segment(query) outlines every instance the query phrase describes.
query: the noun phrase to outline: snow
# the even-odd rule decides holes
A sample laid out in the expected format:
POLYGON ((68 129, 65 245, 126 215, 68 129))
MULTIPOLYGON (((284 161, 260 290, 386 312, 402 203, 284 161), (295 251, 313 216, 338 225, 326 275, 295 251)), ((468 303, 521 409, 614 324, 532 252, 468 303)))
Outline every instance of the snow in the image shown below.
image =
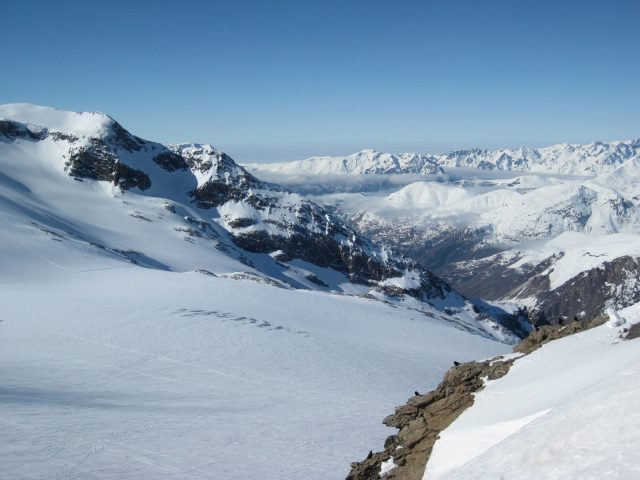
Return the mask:
POLYGON ((316 157, 292 162, 252 164, 246 166, 256 172, 274 172, 292 174, 306 173, 321 174, 387 174, 410 173, 436 173, 444 167, 446 173, 455 168, 468 168, 507 171, 589 176, 594 176, 610 172, 627 160, 640 156, 640 139, 623 141, 613 141, 608 143, 596 142, 588 144, 559 144, 537 149, 523 148, 490 150, 474 149, 450 152, 445 154, 411 153, 394 154, 377 152, 371 149, 361 151, 348 156, 330 157, 316 157))
POLYGON ((419 288, 420 286, 420 277, 418 272, 414 271, 408 271, 401 277, 395 277, 386 279, 379 284, 386 286, 394 286, 403 289, 407 289, 407 290, 419 288))
MULTIPOLYGON (((0 390, 0 456, 3 466, 0 478, 51 478, 75 476, 91 478, 225 478, 229 479, 344 478, 349 464, 371 446, 380 444, 389 432, 379 421, 416 388, 432 389, 453 359, 502 354, 507 346, 459 330, 442 321, 365 298, 279 288, 253 282, 232 280, 193 273, 175 273, 109 262, 17 281, 2 277, 0 337, 3 378, 0 390)), ((29 260, 23 255, 16 262, 29 260)))
POLYGON ((383 477, 385 476, 394 470, 397 466, 394 462, 393 456, 386 461, 381 462, 381 468, 380 470, 379 477, 383 477))
POLYGON ((640 463, 636 454, 639 446, 637 432, 640 425, 640 414, 637 408, 640 397, 640 353, 637 340, 621 341, 623 327, 640 321, 640 303, 617 313, 626 320, 624 325, 605 325, 549 343, 531 354, 518 359, 505 377, 488 383, 484 389, 476 394, 474 404, 443 432, 435 445, 424 476, 425 480, 452 479, 502 478, 534 479, 541 478, 636 478, 640 472, 640 463))
POLYGON ((621 234, 601 235, 591 235, 575 232, 566 232, 550 240, 528 244, 523 256, 516 262, 510 265, 510 268, 519 268, 526 264, 535 265, 554 255, 558 256, 549 270, 550 288, 553 289, 558 287, 582 272, 590 270, 616 258, 627 255, 636 257, 640 255, 640 235, 621 234))
POLYGON ((282 163, 262 163, 246 165, 247 168, 256 173, 267 172, 273 172, 291 174, 337 174, 360 175, 399 173, 420 173, 424 174, 437 173, 441 170, 432 156, 413 153, 394 154, 378 152, 372 149, 366 149, 348 156, 334 157, 314 157, 302 160, 282 163))
POLYGON ((452 187, 446 186, 433 182, 415 182, 388 196, 388 201, 391 205, 403 208, 421 208, 428 209, 450 205, 466 200, 470 197, 470 193, 462 187, 452 187))
POLYGON ((105 114, 100 112, 68 112, 48 107, 28 104, 5 104, 0 106, 0 118, 16 121, 22 123, 36 125, 44 127, 51 131, 68 132, 73 132, 79 136, 97 136, 107 127, 112 124, 113 120, 105 114))

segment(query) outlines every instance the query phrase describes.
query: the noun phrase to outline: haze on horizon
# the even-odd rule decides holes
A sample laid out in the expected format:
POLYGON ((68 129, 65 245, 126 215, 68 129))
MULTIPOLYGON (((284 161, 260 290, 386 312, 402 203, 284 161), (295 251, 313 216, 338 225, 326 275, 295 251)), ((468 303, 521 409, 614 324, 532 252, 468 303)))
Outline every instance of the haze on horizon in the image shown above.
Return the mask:
POLYGON ((11 75, 0 75, 0 103, 26 102, 79 111, 96 110, 107 112, 136 134, 165 143, 192 141, 211 143, 243 162, 290 160, 317 155, 347 154, 365 148, 392 151, 440 152, 458 148, 530 145, 634 138, 640 136, 640 64, 633 59, 640 42, 640 3, 634 0, 553 0, 510 2, 505 0, 438 2, 245 1, 241 2, 97 2, 63 1, 54 3, 10 0, 4 2, 0 38, 6 46, 1 67, 11 75))

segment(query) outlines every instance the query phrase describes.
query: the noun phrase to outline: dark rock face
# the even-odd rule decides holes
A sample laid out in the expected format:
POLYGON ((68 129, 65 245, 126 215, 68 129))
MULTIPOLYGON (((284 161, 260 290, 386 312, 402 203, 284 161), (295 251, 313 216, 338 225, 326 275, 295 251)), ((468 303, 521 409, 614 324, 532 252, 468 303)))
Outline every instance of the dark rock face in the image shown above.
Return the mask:
POLYGON ((461 293, 473 296, 480 294, 489 299, 536 297, 536 307, 528 309, 527 313, 532 323, 537 325, 556 324, 561 318, 571 321, 575 318, 582 320, 589 319, 603 313, 605 306, 610 304, 616 308, 624 308, 640 301, 640 259, 624 256, 613 260, 591 270, 583 272, 552 291, 548 271, 562 256, 562 253, 550 257, 537 265, 516 270, 508 267, 518 258, 503 262, 500 255, 491 257, 484 261, 472 262, 444 275, 444 279, 452 283, 461 293))
POLYGON ((85 178, 110 182, 125 190, 136 187, 144 191, 152 186, 149 178, 144 172, 132 168, 120 162, 118 158, 102 139, 91 139, 88 146, 75 147, 70 150, 69 156, 65 164, 65 170, 73 177, 77 179, 85 178))
MULTIPOLYGON (((199 187, 189 193, 199 208, 208 209, 218 207, 229 201, 238 201, 247 200, 251 202, 251 189, 261 189, 265 190, 276 189, 275 186, 262 182, 238 165, 227 155, 221 152, 214 152, 213 157, 215 162, 210 159, 204 160, 196 156, 186 156, 185 161, 191 169, 203 172, 211 172, 211 179, 199 187)), ((253 199, 254 203, 260 199, 253 199)))
POLYGON ((9 120, 0 120, 0 135, 5 137, 10 140, 14 140, 19 138, 31 140, 41 140, 47 137, 48 133, 46 129, 43 129, 35 131, 31 129, 26 125, 21 123, 9 120))
POLYGON ((185 171, 189 168, 185 159, 181 156, 168 150, 166 150, 158 154, 153 157, 153 161, 167 171, 172 172, 179 170, 185 171))
POLYGON ((417 395, 409 399, 407 404, 396 408, 395 413, 385 418, 383 424, 399 429, 398 433, 387 438, 382 452, 374 453, 361 462, 352 463, 347 480, 378 480, 382 462, 386 461, 393 457, 396 467, 383 478, 390 479, 421 480, 429 457, 440 432, 450 425, 460 414, 474 403, 473 393, 484 388, 484 377, 494 380, 506 375, 514 360, 502 361, 498 359, 481 362, 462 363, 449 370, 442 381, 435 390, 425 395, 417 395))
POLYGON ((344 244, 338 242, 332 237, 301 231, 288 237, 273 235, 261 230, 247 234, 238 234, 235 238, 236 244, 247 251, 263 253, 279 250, 283 251, 285 256, 291 258, 298 258, 318 266, 332 268, 348 275, 353 282, 367 284, 372 280, 381 280, 389 276, 393 276, 394 271, 383 264, 366 255, 364 251, 356 247, 351 248, 344 244))
POLYGON ((65 164, 65 171, 77 180, 88 179, 112 182, 124 190, 136 187, 143 191, 151 187, 151 181, 144 172, 130 167, 120 161, 117 155, 118 147, 130 152, 139 151, 146 145, 145 141, 132 135, 112 119, 104 136, 97 138, 89 138, 87 144, 77 146, 79 139, 76 135, 62 132, 49 132, 46 128, 31 127, 18 122, 7 120, 0 120, 0 138, 4 137, 10 140, 23 139, 36 141, 51 138, 54 142, 65 141, 71 145, 65 164))
POLYGON ((123 128, 119 123, 112 119, 109 127, 109 133, 106 138, 107 142, 112 144, 129 152, 139 151, 145 147, 147 143, 142 139, 133 135, 123 128))
POLYGON ((558 339, 601 325, 609 319, 607 316, 599 315, 588 321, 574 321, 565 326, 557 325, 545 325, 534 330, 514 348, 514 352, 518 352, 528 354, 536 350, 545 344, 558 339))
MULTIPOLYGON (((361 462, 352 463, 347 480, 378 480, 382 463, 393 457, 396 467, 383 478, 391 480, 421 480, 438 435, 474 403, 473 393, 484 389, 484 377, 490 380, 499 379, 508 373, 515 359, 505 360, 498 357, 489 361, 463 363, 456 365, 446 373, 443 380, 436 389, 425 395, 417 395, 409 399, 406 404, 396 408, 395 413, 382 420, 385 425, 399 429, 398 433, 387 438, 384 444, 384 451, 371 453, 361 462)), ((609 319, 605 316, 599 316, 588 322, 574 322, 566 326, 550 325, 531 332, 529 336, 514 348, 514 352, 528 354, 549 342, 561 338, 598 326, 609 319)))
POLYGON ((113 173, 113 184, 124 190, 128 190, 134 188, 138 188, 141 190, 148 190, 151 186, 151 182, 148 176, 144 172, 132 168, 121 162, 117 162, 114 166, 113 173))
POLYGON ((532 280, 540 275, 551 266, 553 262, 562 257, 562 254, 555 255, 535 266, 524 266, 519 269, 509 268, 509 265, 517 261, 520 257, 503 260, 502 254, 498 254, 472 262, 453 264, 442 269, 447 273, 442 274, 436 269, 436 273, 440 274, 460 292, 471 297, 479 297, 494 300, 509 297, 515 291, 520 291, 527 282, 534 282, 527 291, 541 291, 550 289, 550 282, 546 276, 536 281, 532 280))
POLYGON ((199 208, 208 209, 214 208, 220 206, 229 201, 242 201, 246 195, 244 190, 233 185, 219 182, 208 182, 203 185, 190 192, 189 194, 194 200, 196 204, 199 208))
POLYGON ((624 308, 640 301, 640 259, 627 256, 623 256, 609 262, 604 262, 602 266, 582 273, 554 290, 548 291, 548 277, 536 277, 521 294, 523 297, 534 293, 538 300, 536 308, 530 311, 530 316, 535 324, 557 323, 560 318, 572 320, 576 317, 580 319, 593 317, 603 313, 606 304, 618 309, 624 308))
POLYGON ((631 326, 625 337, 626 340, 631 340, 635 339, 640 338, 640 323, 636 323, 631 326))

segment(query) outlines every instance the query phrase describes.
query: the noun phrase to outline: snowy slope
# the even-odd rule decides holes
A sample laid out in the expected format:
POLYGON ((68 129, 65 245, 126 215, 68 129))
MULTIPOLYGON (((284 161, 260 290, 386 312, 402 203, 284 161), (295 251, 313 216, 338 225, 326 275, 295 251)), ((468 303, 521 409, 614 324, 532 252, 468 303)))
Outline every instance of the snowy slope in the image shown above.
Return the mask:
POLYGON ((392 154, 366 150, 345 157, 315 157, 295 162, 251 164, 246 166, 253 171, 286 174, 389 174, 410 173, 431 174, 447 171, 452 168, 473 168, 489 170, 565 174, 591 176, 609 172, 628 160, 640 157, 640 139, 626 141, 598 142, 587 144, 560 144, 537 149, 525 147, 510 149, 487 150, 481 149, 461 150, 443 154, 420 154, 414 153, 392 154))
POLYGON ((555 261, 541 274, 549 274, 550 289, 557 288, 584 271, 591 270, 622 256, 640 257, 640 235, 619 234, 605 235, 587 235, 582 233, 566 232, 548 241, 531 243, 526 250, 521 251, 517 261, 509 265, 509 268, 519 269, 526 265, 538 265, 553 257, 555 261))
POLYGON ((424 480, 495 478, 537 479, 541 478, 624 479, 637 478, 640 473, 640 462, 638 458, 640 418, 637 407, 640 400, 640 340, 620 341, 622 329, 640 321, 640 303, 619 312, 628 324, 618 325, 609 323, 597 328, 552 342, 516 362, 505 377, 488 383, 485 389, 476 394, 474 404, 443 432, 435 445, 424 476, 424 480))
MULTIPOLYGON (((416 388, 431 388, 454 358, 466 359, 505 352, 507 346, 456 329, 448 322, 365 298, 280 288, 251 281, 141 268, 99 258, 94 264, 83 252, 76 261, 58 265, 46 274, 17 279, 1 278, 0 364, 3 372, 0 384, 0 479, 12 480, 17 478, 186 479, 224 478, 228 479, 345 478, 349 460, 361 454, 362 445, 380 443, 387 433, 379 421, 382 414, 416 388)), ((27 264, 29 257, 14 257, 13 264, 27 264)), ((48 256, 46 248, 39 248, 38 255, 48 256)))

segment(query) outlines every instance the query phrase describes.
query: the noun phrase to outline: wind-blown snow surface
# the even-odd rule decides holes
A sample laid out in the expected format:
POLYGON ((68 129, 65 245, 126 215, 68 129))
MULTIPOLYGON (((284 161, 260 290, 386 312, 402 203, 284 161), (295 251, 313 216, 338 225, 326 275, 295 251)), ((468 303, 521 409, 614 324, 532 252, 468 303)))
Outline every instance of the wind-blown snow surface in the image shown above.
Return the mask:
MULTIPOLYGON (((454 357, 468 359, 502 353, 506 346, 455 329, 451 325, 408 309, 394 308, 370 299, 280 288, 253 282, 213 277, 196 273, 172 273, 111 262, 69 268, 69 264, 39 277, 14 281, 4 273, 1 278, 0 367, 3 373, 0 388, 0 478, 203 479, 343 478, 351 460, 362 454, 363 445, 380 443, 387 433, 379 419, 416 388, 427 389, 435 385, 454 357)), ((25 263, 30 259, 20 256, 15 263, 25 263)), ((41 248, 37 254, 46 257, 49 253, 41 248)))
MULTIPOLYGON (((425 480, 452 479, 582 479, 625 479, 640 478, 640 460, 638 456, 640 419, 640 340, 620 341, 620 333, 625 326, 615 322, 552 342, 529 355, 517 360, 505 377, 487 384, 486 388, 475 395, 475 403, 443 432, 435 445, 424 476, 425 480)), ((619 312, 622 318, 631 323, 640 322, 640 303, 619 312)))

